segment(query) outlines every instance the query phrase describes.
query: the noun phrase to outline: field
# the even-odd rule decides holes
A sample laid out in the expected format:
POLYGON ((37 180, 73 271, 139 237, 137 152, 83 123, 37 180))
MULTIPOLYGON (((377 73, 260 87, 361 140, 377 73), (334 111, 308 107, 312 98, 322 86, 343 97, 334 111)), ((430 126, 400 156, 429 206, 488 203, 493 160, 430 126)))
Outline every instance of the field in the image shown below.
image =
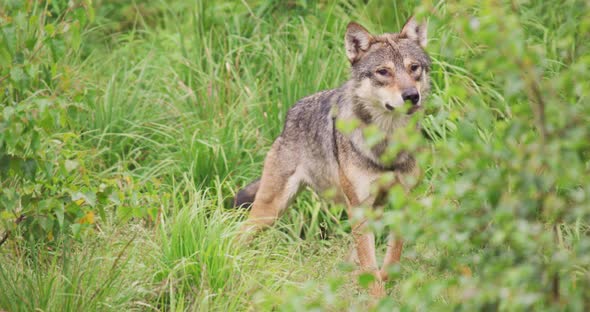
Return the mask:
POLYGON ((0 311, 309 311, 458 311, 589 311, 590 304, 590 4, 586 1, 377 1, 231 0, 226 1, 2 0, 0 10, 0 311), (387 298, 373 300, 364 288, 371 278, 350 274, 355 269, 347 260, 351 244, 350 223, 344 209, 324 201, 311 192, 303 192, 276 225, 258 236, 250 247, 236 244, 234 237, 247 212, 231 208, 237 190, 260 175, 265 154, 281 130, 287 111, 298 99, 318 91, 338 87, 348 79, 349 64, 344 51, 344 32, 349 21, 356 21, 375 33, 398 32, 410 15, 428 23, 428 51, 432 59, 432 91, 420 116, 425 137, 412 137, 395 148, 415 150, 425 176, 409 197, 397 188, 391 190, 385 210, 367 214, 378 234, 379 256, 383 254, 386 229, 393 229, 407 240, 401 264, 391 267, 387 298))

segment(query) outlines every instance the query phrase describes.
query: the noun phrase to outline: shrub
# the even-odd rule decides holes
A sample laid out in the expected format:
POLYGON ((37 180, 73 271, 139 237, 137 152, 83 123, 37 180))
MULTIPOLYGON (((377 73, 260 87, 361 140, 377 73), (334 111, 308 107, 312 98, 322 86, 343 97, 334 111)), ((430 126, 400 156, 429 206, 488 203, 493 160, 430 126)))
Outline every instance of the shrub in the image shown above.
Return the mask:
POLYGON ((426 274, 414 273, 401 282, 399 295, 411 309, 512 310, 536 310, 587 309, 590 296, 590 242, 589 231, 590 203, 590 153, 589 56, 588 33, 590 26, 588 2, 564 1, 560 3, 523 2, 469 1, 449 4, 423 4, 417 8, 419 15, 430 20, 432 44, 429 48, 434 58, 434 95, 431 101, 434 107, 427 119, 427 128, 434 138, 429 153, 420 152, 421 163, 427 165, 426 187, 416 191, 416 197, 401 201, 407 209, 400 209, 400 201, 393 192, 391 209, 384 217, 385 223, 415 241, 439 251, 431 269, 439 277, 435 280, 426 274), (559 7, 559 12, 543 14, 549 5, 559 7))

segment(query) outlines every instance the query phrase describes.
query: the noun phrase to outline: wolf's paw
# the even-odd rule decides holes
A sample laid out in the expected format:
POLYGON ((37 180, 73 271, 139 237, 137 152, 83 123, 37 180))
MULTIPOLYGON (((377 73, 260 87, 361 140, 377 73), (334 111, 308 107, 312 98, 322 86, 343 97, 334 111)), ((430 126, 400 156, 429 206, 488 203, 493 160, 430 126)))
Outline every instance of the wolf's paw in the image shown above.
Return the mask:
POLYGON ((385 286, 383 281, 380 280, 376 280, 370 284, 369 289, 370 295, 375 298, 382 298, 386 296, 385 286))
POLYGON ((249 246, 252 242, 254 239, 254 234, 251 229, 244 227, 237 234, 234 238, 234 243, 238 246, 249 246))

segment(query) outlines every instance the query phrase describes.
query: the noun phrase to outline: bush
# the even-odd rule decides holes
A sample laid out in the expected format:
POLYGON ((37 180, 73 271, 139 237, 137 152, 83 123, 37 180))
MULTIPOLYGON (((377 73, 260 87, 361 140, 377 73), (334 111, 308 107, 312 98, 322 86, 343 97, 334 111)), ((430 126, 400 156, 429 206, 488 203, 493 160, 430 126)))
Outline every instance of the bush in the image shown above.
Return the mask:
POLYGON ((343 210, 320 203, 315 196, 301 196, 273 232, 262 235, 252 251, 237 250, 230 244, 236 216, 224 210, 238 184, 260 175, 264 153, 281 129, 287 109, 299 98, 345 81, 347 65, 341 39, 348 20, 356 20, 374 32, 396 31, 411 13, 429 22, 429 52, 433 58, 432 91, 421 122, 431 141, 410 135, 391 147, 391 156, 401 149, 415 150, 426 176, 410 197, 397 187, 391 190, 386 210, 373 216, 372 226, 380 231, 391 228, 408 241, 402 263, 391 267, 390 297, 370 307, 380 310, 589 310, 590 297, 590 136, 590 4, 580 0, 546 1, 464 1, 460 3, 401 1, 198 1, 196 5, 177 1, 8 1, 0 3, 0 259, 6 281, 26 281, 31 287, 12 287, 0 301, 0 309, 68 308, 79 303, 99 309, 122 307, 291 310, 304 309, 368 309, 368 299, 348 279, 350 266, 332 270, 347 251, 343 210), (110 247, 128 243, 130 234, 106 235, 133 224, 130 233, 146 226, 145 241, 133 248, 134 261, 122 264, 110 247), (32 292, 38 293, 37 302, 20 303, 15 299, 32 292), (90 234, 107 247, 87 250, 90 234), (112 284, 116 289, 136 288, 119 296, 103 286, 112 284), (63 248, 73 236, 76 248, 63 248), (99 283, 100 272, 112 272, 99 283), (80 294, 100 294, 83 299, 80 294), (76 259, 70 268, 65 259, 76 259), (114 260, 103 264, 105 255, 114 260))
POLYGON ((493 1, 472 1, 445 5, 425 4, 417 8, 419 15, 429 19, 433 40, 430 50, 434 58, 434 95, 432 101, 436 108, 429 117, 428 130, 435 139, 428 153, 420 152, 421 163, 428 166, 427 188, 418 189, 416 198, 404 201, 408 208, 386 212, 384 219, 387 224, 410 238, 442 253, 432 262, 434 274, 446 274, 447 278, 433 280, 428 274, 413 274, 400 285, 400 295, 411 309, 509 310, 587 309, 590 301, 590 239, 589 234, 590 200, 590 156, 589 56, 590 7, 583 1, 566 1, 559 3, 514 2, 503 4, 493 1), (550 6, 559 6, 559 13, 542 14, 550 6))
POLYGON ((81 34, 88 21, 91 10, 87 10, 87 4, 67 7, 65 1, 54 1, 52 6, 44 5, 40 2, 29 2, 9 1, 4 8, 7 15, 2 17, 0 42, 2 89, 0 96, 0 172, 2 190, 0 194, 1 220, 6 235, 14 233, 17 228, 24 229, 23 235, 35 239, 43 238, 52 240, 54 235, 72 229, 76 234, 84 224, 93 223, 92 213, 87 206, 95 204, 88 194, 81 194, 78 180, 84 176, 84 167, 75 159, 77 134, 63 130, 71 121, 68 111, 76 106, 76 101, 82 94, 82 86, 76 84, 77 78, 68 63, 75 59, 81 43, 81 34), (63 12, 51 10, 60 7, 64 8, 63 12))

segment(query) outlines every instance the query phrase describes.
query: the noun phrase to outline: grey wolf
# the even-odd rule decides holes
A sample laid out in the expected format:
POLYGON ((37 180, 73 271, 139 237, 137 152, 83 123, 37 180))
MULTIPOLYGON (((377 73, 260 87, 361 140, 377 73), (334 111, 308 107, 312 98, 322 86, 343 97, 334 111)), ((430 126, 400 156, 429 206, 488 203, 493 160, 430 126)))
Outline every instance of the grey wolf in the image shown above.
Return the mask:
POLYGON ((351 66, 350 79, 338 88, 319 92, 299 100, 288 112, 283 131, 272 145, 265 159, 262 177, 239 191, 235 199, 235 206, 251 205, 252 209, 241 230, 241 239, 250 240, 254 233, 273 224, 285 210, 303 186, 308 186, 319 194, 331 189, 335 195, 331 200, 346 204, 348 214, 353 221, 352 229, 360 270, 373 273, 376 278, 369 292, 378 297, 385 294, 383 282, 387 279, 386 267, 400 260, 403 244, 402 238, 392 235, 388 243, 383 265, 380 269, 376 259, 374 234, 367 230, 366 219, 354 220, 355 210, 377 205, 379 200, 392 184, 375 190, 374 186, 382 176, 389 175, 394 183, 400 183, 409 189, 419 176, 420 171, 412 154, 402 151, 389 162, 382 157, 389 143, 388 137, 396 131, 405 131, 411 115, 422 108, 429 86, 430 59, 424 50, 427 42, 427 27, 423 24, 418 24, 413 17, 408 20, 399 33, 371 34, 362 26, 353 22, 347 26, 345 37, 345 51, 351 66), (362 129, 374 125, 387 136, 375 145, 369 144, 363 134, 362 129), (358 120, 361 125, 350 133, 343 133, 337 130, 336 123, 340 120, 358 120))

